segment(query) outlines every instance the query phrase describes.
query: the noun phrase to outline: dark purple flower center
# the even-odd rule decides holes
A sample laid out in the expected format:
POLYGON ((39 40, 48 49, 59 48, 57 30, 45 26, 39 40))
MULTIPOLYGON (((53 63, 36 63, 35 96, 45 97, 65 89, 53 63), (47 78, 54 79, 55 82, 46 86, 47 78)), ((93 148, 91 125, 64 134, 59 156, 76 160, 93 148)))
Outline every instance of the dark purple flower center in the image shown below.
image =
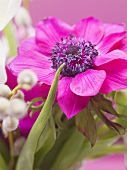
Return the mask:
POLYGON ((52 68, 57 70, 62 63, 65 63, 65 65, 61 73, 64 77, 74 77, 79 73, 85 72, 87 69, 91 69, 93 66, 93 60, 97 55, 98 57, 98 51, 96 50, 94 45, 92 45, 92 43, 88 41, 86 41, 82 38, 78 38, 72 35, 69 36, 71 37, 61 38, 61 42, 57 42, 56 44, 52 50, 52 54, 51 58, 52 64, 52 68))

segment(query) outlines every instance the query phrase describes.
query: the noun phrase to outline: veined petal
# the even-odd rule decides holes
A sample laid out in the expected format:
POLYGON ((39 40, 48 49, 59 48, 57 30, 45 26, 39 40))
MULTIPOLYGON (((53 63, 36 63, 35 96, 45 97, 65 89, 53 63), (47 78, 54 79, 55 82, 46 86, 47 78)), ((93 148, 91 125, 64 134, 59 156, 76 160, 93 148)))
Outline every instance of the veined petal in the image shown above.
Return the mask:
POLYGON ((123 39, 120 44, 119 49, 127 53, 127 37, 123 39))
POLYGON ((3 29, 7 24, 14 16, 18 10, 21 4, 22 0, 2 0, 4 1, 0 1, 0 31, 3 30, 3 29))
POLYGON ((41 50, 47 53, 51 53, 52 51, 52 47, 57 43, 55 42, 60 42, 62 37, 65 37, 70 35, 72 31, 72 27, 60 20, 56 18, 50 17, 46 19, 45 19, 38 23, 40 24, 37 25, 36 32, 36 38, 37 44, 43 49, 41 50))
POLYGON ((87 106, 90 99, 89 97, 82 97, 77 95, 72 92, 70 88, 70 84, 73 78, 70 78, 66 77, 64 78, 63 78, 59 81, 57 97, 58 104, 59 104, 62 110, 67 117, 69 119, 76 115, 77 114, 87 106))
MULTIPOLYGON (((119 90, 127 88, 127 54, 123 52, 116 53, 116 54, 112 52, 110 53, 112 54, 106 54, 109 55, 107 56, 112 55, 110 56, 114 58, 114 60, 109 60, 111 59, 107 60, 110 62, 100 62, 104 64, 101 65, 96 67, 96 69, 103 70, 106 72, 106 77, 104 81, 101 89, 100 92, 105 94, 108 93, 109 93, 115 90, 119 90), (116 57, 114 56, 115 54, 116 56, 116 57)), ((105 56, 106 58, 106 55, 105 56)))
POLYGON ((104 30, 103 25, 100 21, 92 17, 88 18, 87 18, 80 21, 75 25, 74 29, 74 33, 80 37, 84 37, 85 39, 86 40, 91 42, 92 44, 97 45, 100 41, 102 38, 104 34, 104 30))
POLYGON ((34 50, 28 50, 12 60, 12 61, 8 66, 9 69, 11 70, 13 74, 17 76, 22 70, 26 69, 30 69, 34 71, 38 77, 38 80, 49 85, 51 85, 55 74, 55 69, 54 71, 51 67, 51 64, 48 58, 42 54, 38 51, 34 50))
POLYGON ((101 70, 94 70, 90 69, 86 71, 75 76, 75 77, 72 81, 70 85, 70 87, 73 93, 77 94, 75 95, 84 96, 92 96, 96 95, 99 91, 105 79, 106 75, 105 71, 101 70))
POLYGON ((107 63, 117 59, 122 59, 127 60, 127 54, 124 52, 120 50, 115 50, 113 51, 108 53, 101 56, 96 57, 94 61, 94 65, 96 66, 100 66, 107 63))
POLYGON ((125 31, 125 25, 123 24, 103 24, 104 26, 105 32, 105 36, 107 36, 114 33, 123 32, 125 31))
POLYGON ((41 53, 41 49, 37 46, 36 42, 35 37, 31 37, 23 41, 20 45, 18 49, 18 54, 22 56, 23 55, 25 54, 25 56, 28 52, 29 54, 29 50, 31 52, 32 51, 36 51, 41 53))
POLYGON ((117 43, 121 40, 126 36, 126 32, 119 32, 121 33, 117 33, 111 34, 105 37, 97 46, 98 52, 99 50, 100 55, 105 54, 117 43))
POLYGON ((127 66, 127 62, 123 61, 119 62, 121 61, 114 62, 115 65, 113 66, 112 64, 112 70, 108 69, 104 71, 106 71, 106 75, 107 75, 102 87, 100 91, 101 93, 106 94, 116 90, 121 90, 127 88, 127 68, 119 68, 119 64, 123 64, 123 62, 125 62, 127 66), (113 68, 114 68, 116 67, 119 69, 113 70, 113 68))

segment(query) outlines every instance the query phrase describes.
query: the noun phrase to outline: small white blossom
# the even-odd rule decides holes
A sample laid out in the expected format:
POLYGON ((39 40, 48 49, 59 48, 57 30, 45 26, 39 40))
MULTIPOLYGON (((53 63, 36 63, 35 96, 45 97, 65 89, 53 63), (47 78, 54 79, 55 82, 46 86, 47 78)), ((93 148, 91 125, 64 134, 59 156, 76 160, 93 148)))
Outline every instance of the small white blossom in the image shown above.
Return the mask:
POLYGON ((16 130, 18 126, 19 122, 19 120, 13 117, 7 116, 9 117, 4 118, 2 124, 3 128, 7 131, 9 132, 12 131, 16 130))
POLYGON ((6 83, 7 79, 6 68, 5 70, 6 60, 7 56, 4 48, 4 44, 2 40, 0 40, 0 83, 6 83))
POLYGON ((8 23, 14 16, 17 12, 18 11, 21 4, 22 0, 0 0, 0 31, 4 29, 4 28, 8 23))
POLYGON ((9 100, 3 97, 0 97, 0 120, 2 120, 7 116, 8 112, 8 111, 10 108, 10 104, 9 100))
POLYGON ((11 92, 11 91, 9 87, 10 86, 8 86, 4 84, 0 84, 0 97, 3 97, 8 98, 8 97, 11 92))
POLYGON ((26 69, 27 70, 23 70, 23 71, 19 73, 17 81, 19 82, 17 83, 23 85, 23 89, 24 88, 27 90, 31 89, 37 82, 38 80, 36 75, 33 71, 26 69))
POLYGON ((24 101, 17 98, 13 98, 15 99, 10 100, 10 103, 11 107, 9 115, 18 119, 21 119, 26 115, 27 111, 27 105, 24 101))
POLYGON ((27 10, 23 7, 21 7, 18 12, 15 16, 15 20, 16 24, 20 27, 21 26, 27 26, 27 27, 31 26, 32 23, 31 18, 27 10))

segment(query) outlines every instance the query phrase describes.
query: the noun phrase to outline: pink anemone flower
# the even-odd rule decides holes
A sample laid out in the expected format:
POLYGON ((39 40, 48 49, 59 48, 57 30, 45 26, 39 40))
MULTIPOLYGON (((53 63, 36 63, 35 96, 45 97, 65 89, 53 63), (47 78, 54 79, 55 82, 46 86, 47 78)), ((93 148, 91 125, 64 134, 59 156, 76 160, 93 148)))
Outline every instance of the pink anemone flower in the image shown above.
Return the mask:
POLYGON ((124 25, 120 24, 104 24, 98 20, 92 17, 84 19, 80 21, 75 25, 71 26, 58 19, 53 17, 48 18, 43 20, 37 25, 36 29, 36 33, 35 37, 30 38, 24 41, 19 48, 18 56, 11 62, 8 66, 14 75, 18 75, 18 73, 24 69, 31 69, 37 74, 39 81, 43 82, 45 85, 50 86, 54 78, 55 72, 62 63, 66 63, 62 71, 58 85, 57 96, 57 101, 65 115, 69 119, 78 113, 87 106, 90 100, 90 96, 94 96, 100 92, 100 93, 104 94, 112 92, 112 91, 127 88, 127 67, 126 40, 126 34, 124 25))

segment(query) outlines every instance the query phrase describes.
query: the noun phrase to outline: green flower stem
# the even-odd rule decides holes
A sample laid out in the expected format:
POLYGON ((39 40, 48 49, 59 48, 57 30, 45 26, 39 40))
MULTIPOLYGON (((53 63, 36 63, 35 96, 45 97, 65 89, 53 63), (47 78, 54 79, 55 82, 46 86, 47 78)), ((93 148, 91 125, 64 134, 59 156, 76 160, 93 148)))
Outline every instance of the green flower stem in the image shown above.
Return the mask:
MULTIPOLYGON (((9 132, 8 135, 9 144, 10 150, 10 161, 9 170, 14 170, 15 163, 15 159, 13 155, 12 156, 13 144, 14 140, 13 136, 13 132, 9 132)), ((9 100, 13 95, 15 95, 19 89, 21 89, 22 86, 21 85, 17 85, 11 92, 8 97, 9 100)))
POLYGON ((16 86, 11 92, 8 97, 9 100, 13 95, 15 95, 16 94, 18 90, 22 88, 22 86, 20 84, 16 86))
POLYGON ((9 132, 8 137, 9 141, 10 153, 10 161, 9 170, 14 170, 15 159, 13 155, 12 156, 13 145, 13 141, 14 143, 13 138, 13 132, 9 132))
POLYGON ((2 156, 0 152, 0 170, 7 170, 7 166, 5 161, 2 156))
POLYGON ((17 54, 17 43, 15 35, 12 27, 12 23, 10 22, 4 29, 3 31, 5 36, 7 37, 5 38, 7 38, 10 50, 10 55, 11 57, 15 57, 17 54))

